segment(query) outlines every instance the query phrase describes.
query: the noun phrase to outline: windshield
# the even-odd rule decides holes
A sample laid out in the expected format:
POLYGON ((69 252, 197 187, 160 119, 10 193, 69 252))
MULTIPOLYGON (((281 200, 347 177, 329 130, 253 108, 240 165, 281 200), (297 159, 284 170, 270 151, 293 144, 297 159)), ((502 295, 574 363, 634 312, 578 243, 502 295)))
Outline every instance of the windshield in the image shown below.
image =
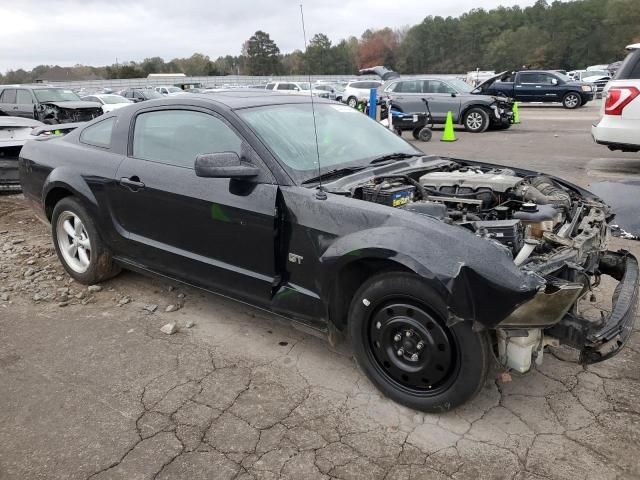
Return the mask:
POLYGON ((463 81, 459 79, 449 79, 446 81, 458 91, 458 92, 463 93, 469 93, 473 91, 474 87, 463 81))
POLYGON ((164 98, 162 94, 159 93, 154 90, 140 90, 141 94, 147 99, 151 99, 164 98))
MULTIPOLYGON (((374 158, 395 153, 403 153, 420 156, 421 152, 389 130, 356 110, 344 105, 316 104, 315 110, 321 173, 336 169, 361 165, 366 166, 374 158)), ((314 129, 314 119, 310 103, 259 107, 238 111, 239 115, 247 122, 296 180, 300 183, 318 175, 316 144, 314 129)))
POLYGON ((123 97, 118 95, 103 95, 99 97, 105 104, 108 104, 130 103, 130 101, 123 97))
POLYGON ((564 82, 570 82, 572 81, 570 77, 559 72, 553 72, 554 75, 558 78, 564 82))
POLYGON ((33 90, 36 97, 39 102, 56 102, 77 101, 81 101, 80 97, 71 90, 59 88, 46 88, 44 89, 35 89, 33 90))
POLYGON ((166 90, 170 93, 173 93, 182 92, 183 90, 177 87, 170 87, 166 90))
POLYGON ((600 70, 592 70, 594 71, 589 71, 583 72, 581 78, 596 77, 598 77, 609 76, 609 72, 600 70))

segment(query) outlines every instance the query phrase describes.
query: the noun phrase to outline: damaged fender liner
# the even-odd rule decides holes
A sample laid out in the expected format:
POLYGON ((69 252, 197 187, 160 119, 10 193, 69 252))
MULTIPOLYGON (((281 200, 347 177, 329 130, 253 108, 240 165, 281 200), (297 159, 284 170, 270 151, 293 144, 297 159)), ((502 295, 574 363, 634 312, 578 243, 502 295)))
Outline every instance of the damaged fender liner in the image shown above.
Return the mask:
POLYGON ((599 265, 601 273, 608 275, 619 281, 613 295, 612 312, 601 322, 595 323, 574 313, 569 313, 555 326, 547 332, 553 336, 560 338, 562 342, 580 350, 580 359, 582 364, 590 364, 603 361, 616 355, 624 346, 632 334, 637 309, 638 295, 638 281, 640 277, 640 271, 637 259, 627 251, 622 250, 618 252, 607 252, 602 258, 599 265))

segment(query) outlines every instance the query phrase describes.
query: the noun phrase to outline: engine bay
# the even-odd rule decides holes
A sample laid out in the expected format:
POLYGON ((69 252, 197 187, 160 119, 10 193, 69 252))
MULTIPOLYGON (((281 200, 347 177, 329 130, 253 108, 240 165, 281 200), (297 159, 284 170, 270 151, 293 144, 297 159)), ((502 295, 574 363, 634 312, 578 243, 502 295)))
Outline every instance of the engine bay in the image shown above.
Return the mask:
MULTIPOLYGON (((606 205, 594 199, 588 199, 544 175, 520 176, 509 168, 485 168, 452 163, 450 168, 433 171, 422 171, 378 176, 353 190, 355 198, 438 218, 444 222, 466 228, 482 238, 500 244, 516 263, 526 269, 545 275, 553 273, 572 262, 593 273, 599 259, 598 252, 605 250, 608 233, 607 219, 610 215, 606 205)), ((575 280, 573 274, 567 280, 575 280)))

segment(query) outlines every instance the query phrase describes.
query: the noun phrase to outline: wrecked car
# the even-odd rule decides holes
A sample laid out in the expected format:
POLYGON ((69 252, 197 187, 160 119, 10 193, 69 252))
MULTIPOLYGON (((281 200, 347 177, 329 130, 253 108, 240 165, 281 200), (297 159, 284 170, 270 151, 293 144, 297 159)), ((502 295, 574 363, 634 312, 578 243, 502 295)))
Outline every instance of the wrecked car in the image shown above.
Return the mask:
POLYGON ((41 122, 31 119, 10 116, 0 113, 0 191, 20 191, 20 184, 18 170, 18 159, 20 150, 32 132, 33 128, 44 125, 41 122))
POLYGON ((545 346, 563 344, 578 350, 582 363, 601 362, 620 352, 632 332, 638 289, 638 263, 631 253, 607 250, 611 211, 599 198, 564 180, 532 171, 427 155, 356 110, 330 101, 262 92, 234 91, 154 100, 119 110, 81 126, 65 136, 28 140, 20 155, 20 175, 25 197, 51 226, 53 242, 62 265, 75 280, 87 285, 114 277, 122 268, 170 278, 265 309, 335 343, 348 338, 359 366, 380 391, 401 404, 423 411, 445 411, 467 402, 483 388, 494 356, 504 367, 523 373, 542 361, 545 346), (584 316, 577 305, 605 275, 618 282, 611 312, 595 320, 584 316))
POLYGON ((99 116, 103 113, 101 104, 94 102, 82 101, 80 97, 70 89, 40 85, 14 85, 10 86, 0 86, 0 111, 8 115, 23 117, 37 120, 46 124, 57 124, 82 122, 91 120, 99 116))

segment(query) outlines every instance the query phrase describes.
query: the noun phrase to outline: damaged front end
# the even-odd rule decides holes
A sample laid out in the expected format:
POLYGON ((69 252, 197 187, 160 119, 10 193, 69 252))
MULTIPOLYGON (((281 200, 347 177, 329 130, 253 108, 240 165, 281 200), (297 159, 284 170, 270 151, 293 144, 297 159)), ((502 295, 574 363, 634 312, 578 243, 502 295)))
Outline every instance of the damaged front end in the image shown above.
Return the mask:
POLYGON ((515 291, 508 294, 508 311, 491 321, 479 320, 479 311, 499 312, 501 300, 495 289, 488 299, 482 292, 490 292, 487 278, 469 278, 453 294, 448 306, 459 318, 474 318, 478 328, 494 329, 499 360, 505 367, 524 373, 541 360, 546 345, 566 345, 578 350, 583 363, 593 363, 607 359, 619 352, 631 335, 637 304, 639 268, 636 258, 627 251, 608 251, 610 232, 608 224, 614 217, 609 207, 590 193, 558 179, 537 173, 488 165, 453 160, 432 170, 405 168, 402 173, 379 176, 352 190, 354 197, 438 218, 442 221, 465 229, 503 249, 505 255, 513 259, 523 278, 537 281, 528 283, 538 285, 527 297, 517 301, 515 291), (584 313, 583 305, 593 299, 605 276, 618 285, 613 290, 611 310, 596 317, 584 313))
POLYGON ((40 104, 37 111, 39 120, 47 124, 76 123, 89 121, 103 114, 101 106, 92 102, 48 102, 40 104))

